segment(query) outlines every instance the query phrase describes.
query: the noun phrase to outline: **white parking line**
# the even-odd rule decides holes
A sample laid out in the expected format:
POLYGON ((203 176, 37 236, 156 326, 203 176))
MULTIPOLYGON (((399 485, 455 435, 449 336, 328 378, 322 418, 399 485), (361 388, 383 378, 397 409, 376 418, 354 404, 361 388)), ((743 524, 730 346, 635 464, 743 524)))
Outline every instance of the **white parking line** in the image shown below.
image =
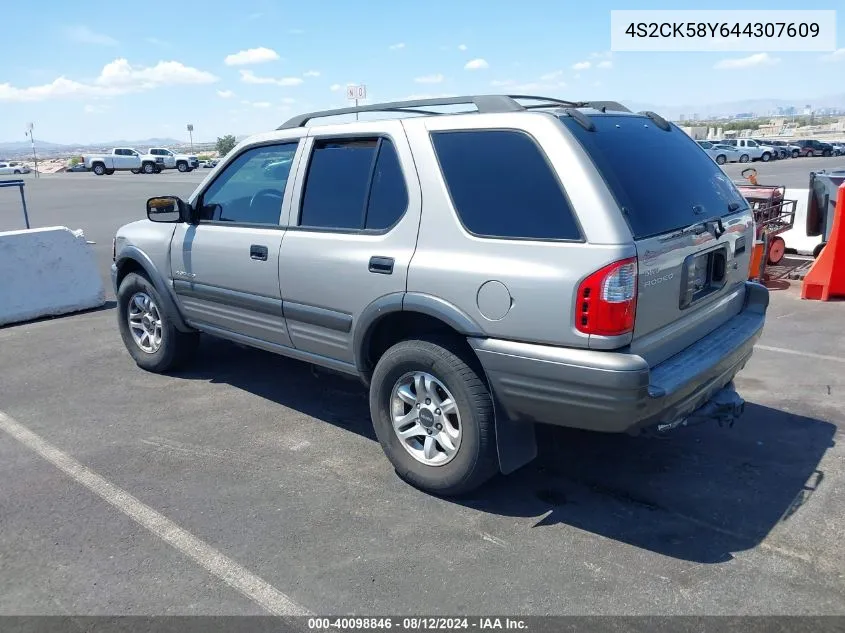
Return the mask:
POLYGON ((808 352, 764 345, 756 345, 755 349, 791 355, 802 356, 804 357, 841 363, 845 363, 845 358, 819 354, 808 352))
POLYGON ((164 516, 52 445, 0 410, 0 429, 19 442, 36 453, 133 520, 193 560, 206 570, 272 614, 280 616, 310 615, 309 611, 296 603, 289 597, 203 541, 194 536, 164 516))

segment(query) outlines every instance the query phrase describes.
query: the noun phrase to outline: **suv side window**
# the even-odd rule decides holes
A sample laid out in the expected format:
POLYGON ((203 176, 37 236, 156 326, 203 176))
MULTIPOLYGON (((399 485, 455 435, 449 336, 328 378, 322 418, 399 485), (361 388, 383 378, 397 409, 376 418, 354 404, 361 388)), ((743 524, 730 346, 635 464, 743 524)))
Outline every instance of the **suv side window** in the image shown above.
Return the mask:
POLYGON ((541 149, 528 134, 515 130, 473 130, 473 131, 432 132, 433 144, 456 212, 467 230, 479 236, 524 239, 581 240, 581 233, 574 215, 558 180, 541 149))
POLYGON ((199 211, 201 221, 272 225, 279 225, 283 198, 298 142, 294 142, 254 147, 243 152, 230 163, 211 184, 202 195, 199 211))
POLYGON ((304 186, 298 226, 309 228, 351 230, 384 230, 395 224, 404 213, 408 204, 408 195, 404 177, 394 145, 388 138, 324 139, 315 141, 304 186))

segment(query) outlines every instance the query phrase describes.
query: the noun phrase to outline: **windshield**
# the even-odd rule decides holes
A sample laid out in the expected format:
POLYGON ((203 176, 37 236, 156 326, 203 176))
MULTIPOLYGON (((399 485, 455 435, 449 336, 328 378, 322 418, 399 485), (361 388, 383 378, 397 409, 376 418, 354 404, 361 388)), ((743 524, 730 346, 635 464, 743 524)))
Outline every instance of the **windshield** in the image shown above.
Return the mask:
POLYGON ((674 125, 669 132, 662 130, 645 117, 625 115, 599 115, 590 117, 596 128, 590 132, 569 116, 560 117, 567 129, 578 139, 602 175, 624 213, 635 239, 640 239, 669 232, 714 217, 722 217, 746 208, 747 203, 731 181, 713 160, 687 135, 674 125))

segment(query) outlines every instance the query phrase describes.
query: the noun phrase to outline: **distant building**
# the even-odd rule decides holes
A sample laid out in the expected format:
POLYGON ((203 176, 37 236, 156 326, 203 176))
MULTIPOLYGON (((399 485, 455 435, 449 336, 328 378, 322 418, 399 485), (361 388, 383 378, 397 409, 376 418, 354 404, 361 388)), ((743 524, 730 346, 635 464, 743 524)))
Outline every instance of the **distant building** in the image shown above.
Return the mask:
POLYGON ((740 113, 736 114, 734 118, 738 120, 746 120, 755 118, 755 114, 752 112, 743 112, 745 113, 740 113))
POLYGON ((693 139, 696 140, 706 140, 708 135, 708 128, 704 126, 681 126, 681 129, 693 139))

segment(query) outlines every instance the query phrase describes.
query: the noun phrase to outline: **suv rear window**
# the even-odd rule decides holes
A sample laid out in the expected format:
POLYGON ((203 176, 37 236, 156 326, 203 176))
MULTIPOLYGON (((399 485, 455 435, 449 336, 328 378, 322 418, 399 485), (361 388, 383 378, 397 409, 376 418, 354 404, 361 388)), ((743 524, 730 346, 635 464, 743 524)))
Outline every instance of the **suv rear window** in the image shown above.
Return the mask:
POLYGON ((561 187, 544 154, 535 141, 525 133, 514 130, 473 130, 473 131, 432 132, 433 144, 454 206, 465 228, 473 234, 486 237, 551 240, 580 240, 581 236, 577 223, 561 187))
POLYGON ((641 239, 679 229, 715 217, 722 217, 748 207, 747 203, 730 180, 713 160, 687 135, 674 125, 669 132, 662 130, 646 117, 626 115, 595 115, 590 118, 596 128, 590 132, 568 115, 560 117, 566 127, 578 140, 592 159, 622 209, 635 239, 641 239))

